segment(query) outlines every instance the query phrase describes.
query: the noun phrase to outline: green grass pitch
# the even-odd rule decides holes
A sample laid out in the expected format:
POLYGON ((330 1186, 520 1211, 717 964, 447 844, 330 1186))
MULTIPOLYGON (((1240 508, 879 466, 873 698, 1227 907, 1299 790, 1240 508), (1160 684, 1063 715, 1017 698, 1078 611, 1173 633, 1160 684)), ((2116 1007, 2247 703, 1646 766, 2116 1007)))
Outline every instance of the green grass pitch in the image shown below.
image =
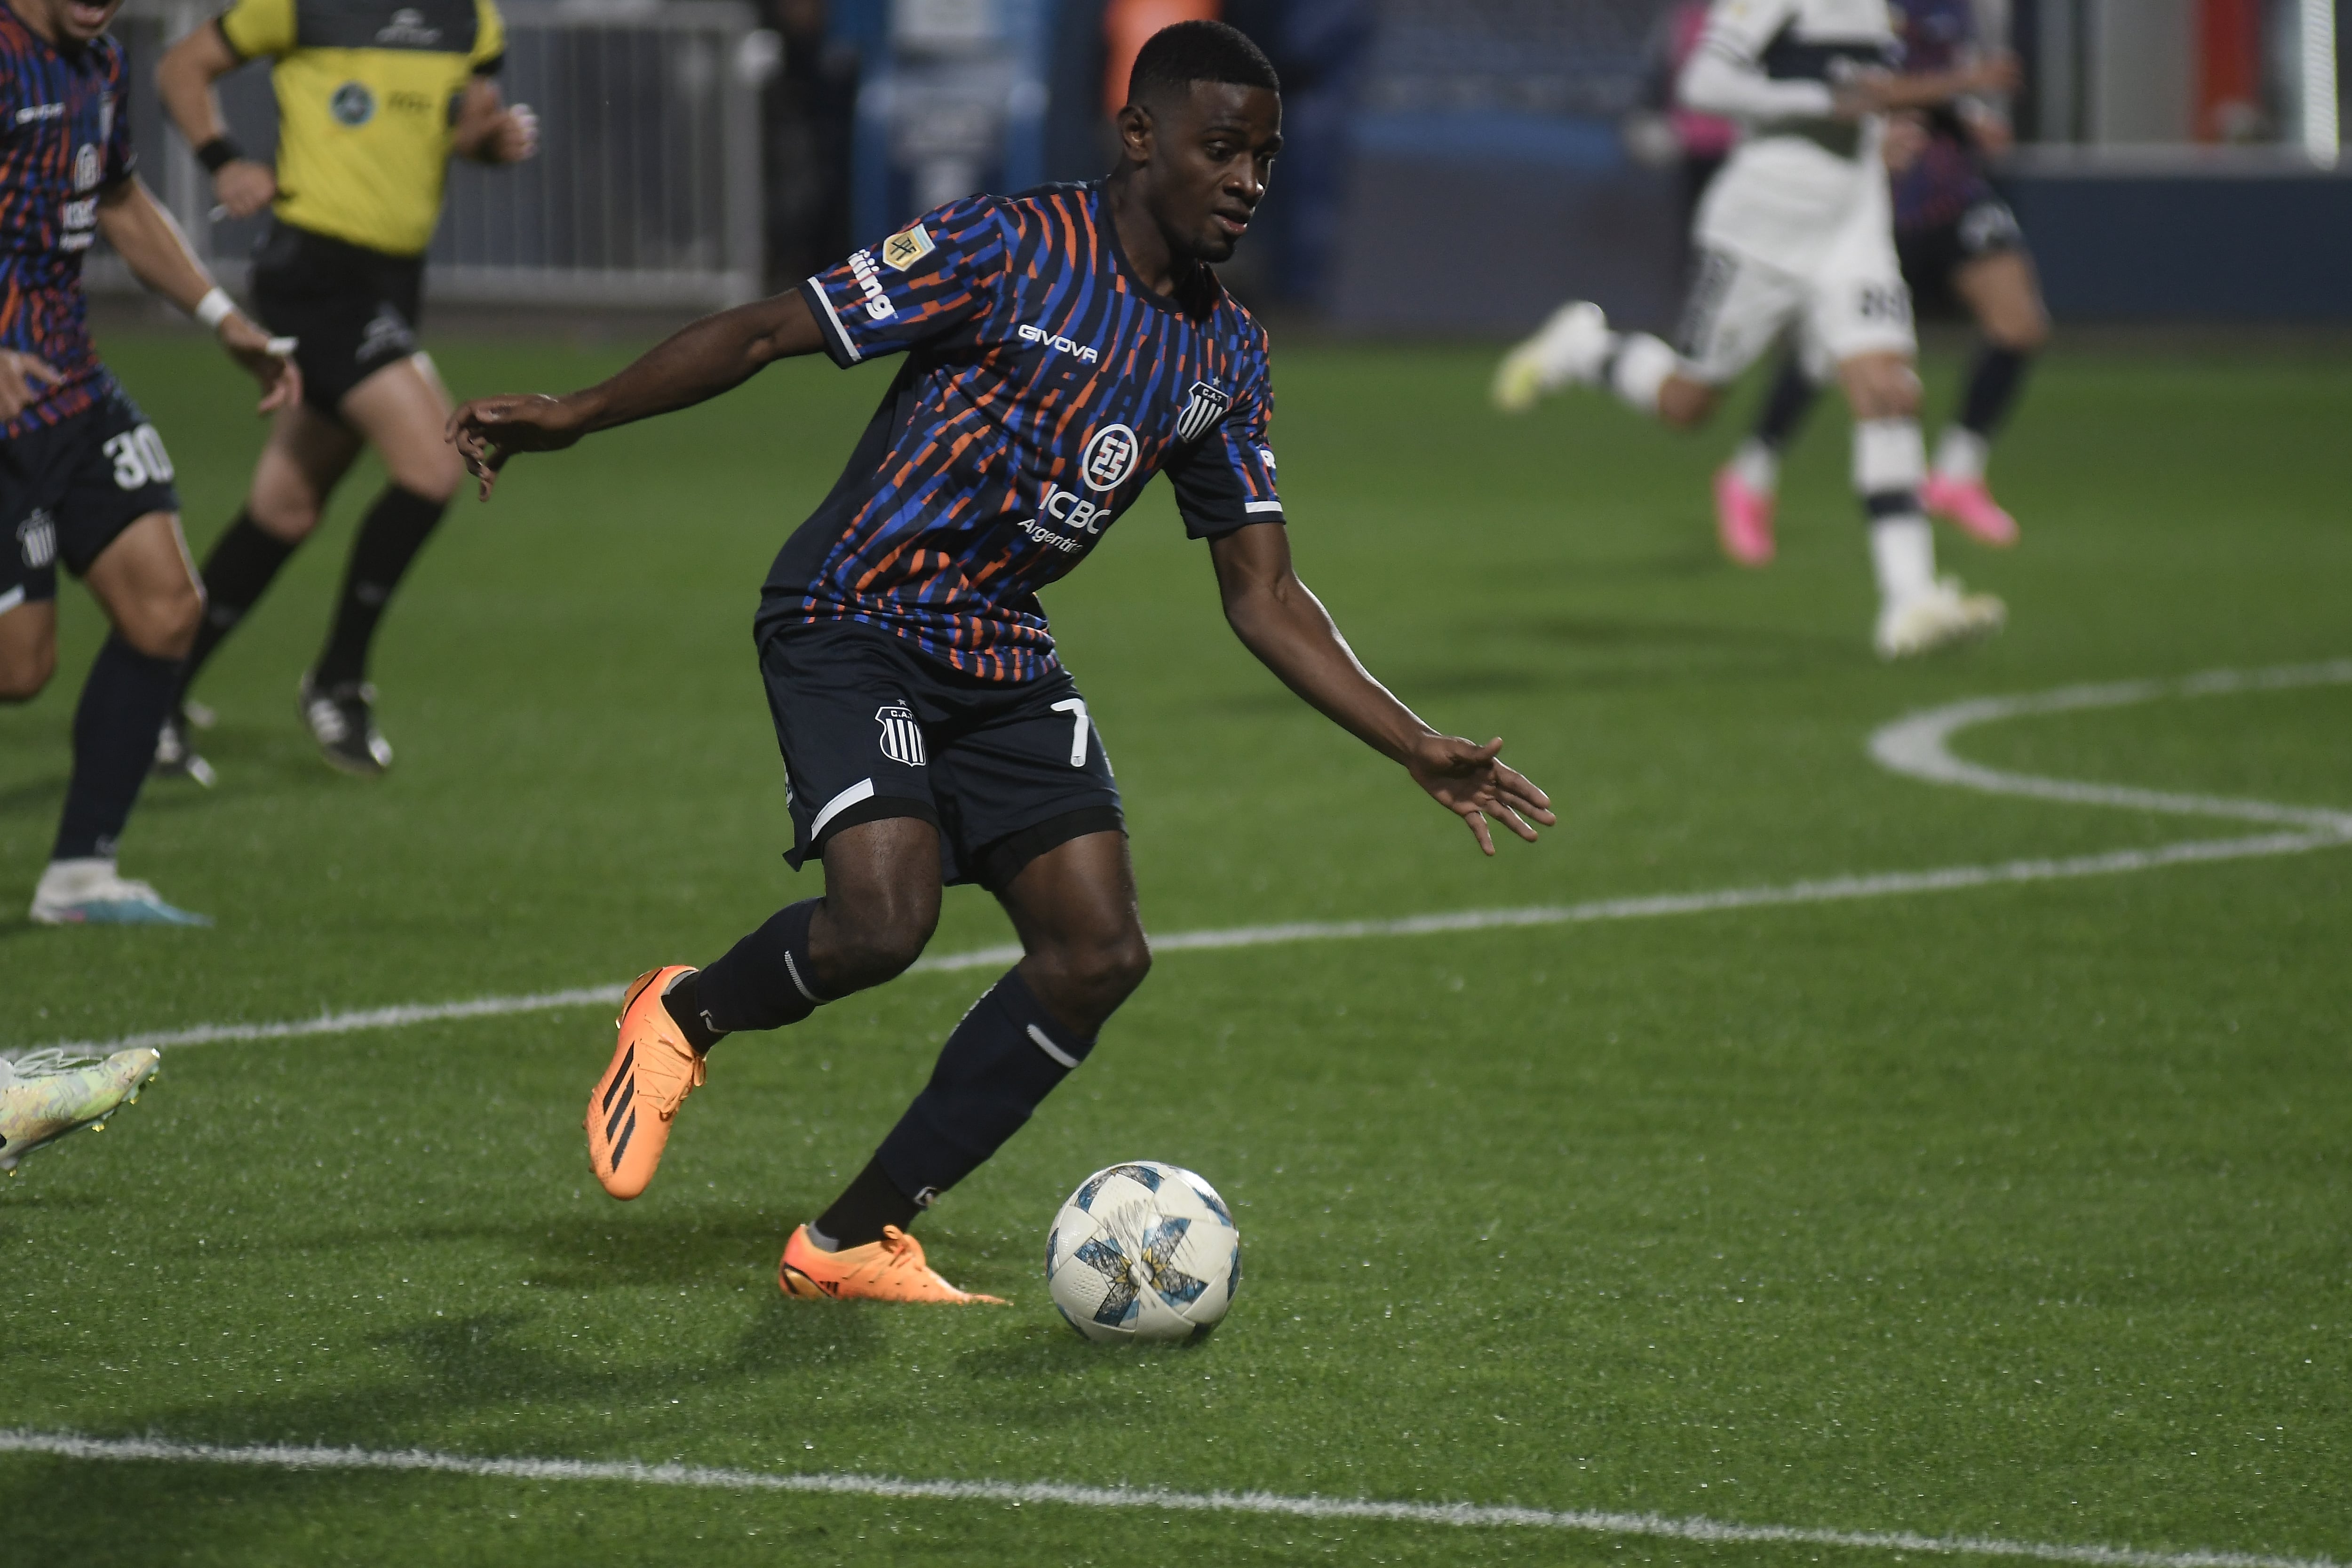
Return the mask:
MULTIPOLYGON (((1612 1510, 1762 1525, 2352 1560, 2351 848, 2071 880, 1561 927, 1167 953, 1086 1069, 923 1227, 944 1273, 1015 1301, 998 1311, 841 1309, 780 1299, 775 1255, 883 1132, 987 973, 915 974, 786 1034, 725 1044, 644 1200, 613 1205, 586 1173, 577 1118, 611 1036, 595 1008, 174 1052, 143 1104, 0 1184, 0 1428, 112 1436, 1612 1510), (1082 1344, 1050 1312, 1039 1270, 1045 1224, 1078 1177, 1130 1156, 1195 1166, 1236 1203, 1249 1264, 1235 1313, 1202 1347, 1128 1354, 1082 1344)), ((1995 469, 2026 538, 2001 556, 1943 537, 1946 563, 2010 601, 2010 633, 1963 656, 1890 669, 1867 657, 1870 593, 1838 417, 1823 413, 1788 480, 1780 563, 1760 574, 1720 563, 1705 514, 1707 471, 1732 432, 1675 439, 1592 397, 1507 423, 1484 412, 1485 349, 1309 348, 1279 355, 1277 443, 1299 561, 1370 666, 1440 726, 1508 746, 1559 805, 1559 830, 1489 861, 1400 774, 1285 694, 1222 627, 1208 565, 1157 488, 1049 604, 1127 794, 1147 924, 1156 932, 1550 904, 2127 849, 2254 828, 1938 787, 1874 768, 1865 738, 1902 713, 1976 695, 2352 656, 2352 556, 2341 466, 2352 372, 2325 353, 2061 349, 2042 370, 1995 469)), ((0 1047, 617 983, 658 962, 702 961, 813 883, 778 858, 789 828, 748 627, 767 561, 829 482, 889 373, 793 365, 709 407, 517 466, 492 506, 461 505, 395 606, 374 670, 398 768, 371 785, 321 767, 292 711, 371 468, 206 679, 220 788, 152 787, 124 845, 125 868, 219 921, 210 931, 50 931, 21 920, 61 801, 71 710, 97 616, 69 586, 61 675, 37 703, 0 712, 0 1047)), ((0 1560, 26 1563, 1887 1563, 1893 1551, 1489 1528, 104 1460, 0 1456, 0 1560)), ((2352 809, 2352 687, 2326 686, 2021 720, 1962 737, 1970 759, 2042 774, 2352 809)), ((234 510, 258 438, 242 383, 197 341, 123 336, 107 346, 174 453, 199 552, 234 510)), ((443 338, 436 351, 459 393, 578 384, 621 354, 443 338)), ((952 894, 935 952, 1006 941, 992 904, 952 894)))

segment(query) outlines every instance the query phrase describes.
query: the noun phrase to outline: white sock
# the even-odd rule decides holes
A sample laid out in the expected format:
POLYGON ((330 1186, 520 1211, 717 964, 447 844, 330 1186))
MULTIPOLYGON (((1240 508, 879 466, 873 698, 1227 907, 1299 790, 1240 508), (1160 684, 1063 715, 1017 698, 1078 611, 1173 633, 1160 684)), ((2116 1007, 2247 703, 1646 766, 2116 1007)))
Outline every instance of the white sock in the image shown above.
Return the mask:
POLYGON ((1925 473, 1925 443, 1916 418, 1883 418, 1857 422, 1853 429, 1852 480, 1870 516, 1870 547, 1881 596, 1889 603, 1899 602, 1933 588, 1936 580, 1932 530, 1917 503, 1916 491, 1925 473))
POLYGON ((1902 603, 1935 588, 1935 563, 1932 528, 1924 515, 1913 514, 1873 520, 1869 531, 1870 548, 1878 588, 1884 603, 1902 603))
POLYGON ((1754 491, 1768 495, 1776 493, 1780 458, 1774 449, 1765 443, 1751 437, 1744 441, 1735 452, 1729 465, 1734 473, 1746 487, 1754 491))
POLYGON ((89 897, 117 879, 117 863, 112 858, 81 858, 50 861, 44 872, 37 890, 36 899, 47 901, 72 902, 89 897))
POLYGON ((1935 458, 1934 470, 1940 477, 1961 481, 1980 481, 1984 477, 1989 458, 1989 443, 1984 437, 1961 426, 1948 426, 1940 438, 1935 458))
POLYGON ((1658 413, 1660 391, 1664 382, 1681 367, 1681 359, 1668 344, 1648 333, 1622 333, 1609 364, 1610 386, 1622 401, 1638 412, 1654 416, 1658 413))

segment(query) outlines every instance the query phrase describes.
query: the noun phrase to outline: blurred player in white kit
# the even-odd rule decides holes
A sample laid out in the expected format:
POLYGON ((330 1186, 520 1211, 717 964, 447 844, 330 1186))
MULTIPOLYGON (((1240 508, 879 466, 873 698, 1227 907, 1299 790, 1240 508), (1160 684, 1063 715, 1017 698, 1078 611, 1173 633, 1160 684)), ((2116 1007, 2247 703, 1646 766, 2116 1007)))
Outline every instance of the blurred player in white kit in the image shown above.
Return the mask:
POLYGON ((1966 94, 2006 89, 2015 79, 2014 59, 2003 53, 1947 73, 1895 76, 1897 41, 1885 0, 1717 0, 1678 88, 1685 108, 1738 121, 1746 132, 1696 215, 1693 270, 1677 347, 1647 333, 1613 331, 1597 305, 1567 304, 1501 363, 1493 389, 1497 406, 1517 413, 1570 383, 1610 389, 1632 407, 1681 428, 1698 425, 1714 411, 1725 388, 1789 331, 1816 380, 1836 379, 1854 415, 1853 482, 1864 505, 1880 602, 1873 644, 1882 658, 1910 657, 1997 631, 2006 616, 2001 602, 1937 576, 1932 532, 1916 494, 1927 471, 1911 305, 1897 261, 1882 144, 1887 110, 1938 107, 1966 94))

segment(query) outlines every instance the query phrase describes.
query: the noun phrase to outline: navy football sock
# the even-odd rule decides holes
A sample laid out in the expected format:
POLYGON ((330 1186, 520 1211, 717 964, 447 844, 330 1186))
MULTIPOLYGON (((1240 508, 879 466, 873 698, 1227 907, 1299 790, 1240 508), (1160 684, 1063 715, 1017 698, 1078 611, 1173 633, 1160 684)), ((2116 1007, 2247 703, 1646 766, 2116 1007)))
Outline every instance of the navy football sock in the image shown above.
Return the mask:
POLYGON ((699 997, 700 971, 690 971, 675 978, 661 997, 665 1010, 680 1029, 689 1046, 698 1054, 707 1054, 726 1033, 711 1024, 699 997))
POLYGON ((143 655, 117 634, 110 635, 96 658, 79 700, 73 725, 74 761, 63 816, 52 854, 53 859, 110 858, 154 757, 159 731, 177 695, 181 660, 143 655))
POLYGON ((1958 424, 1981 437, 1990 437, 2007 416, 2019 395, 2032 355, 1989 343, 1981 349, 1972 367, 1958 424))
POLYGON ((825 998, 814 990, 809 949, 810 922, 824 900, 812 899, 787 907, 734 945, 728 953, 693 975, 695 1007, 713 1035, 743 1030, 770 1030, 805 1020, 825 998))
POLYGON ((179 687, 184 692, 219 645, 257 602, 297 547, 258 527, 248 511, 242 511, 213 546, 200 573, 206 593, 205 611, 195 639, 181 670, 179 687))
POLYGON ((1785 357, 1752 433, 1755 438, 1777 453, 1783 450, 1794 437, 1820 394, 1820 387, 1805 374, 1796 355, 1785 357))
POLYGON ((432 500, 392 483, 372 506, 354 542, 334 622, 314 673, 319 688, 328 691, 363 681, 373 637, 390 598, 446 510, 446 501, 432 500))
POLYGON ((1008 973, 971 1008, 948 1038, 929 1083, 880 1146, 875 1160, 900 1191, 924 1207, 982 1164, 1029 1119, 1034 1110, 1094 1047, 1094 1038, 1075 1038, 1051 1017, 1015 970, 1008 973))
POLYGON ((881 1239, 885 1227, 908 1228, 921 1206, 899 1189, 882 1166, 878 1156, 868 1163, 821 1216, 810 1223, 811 1238, 822 1250, 834 1251, 867 1245, 881 1239))

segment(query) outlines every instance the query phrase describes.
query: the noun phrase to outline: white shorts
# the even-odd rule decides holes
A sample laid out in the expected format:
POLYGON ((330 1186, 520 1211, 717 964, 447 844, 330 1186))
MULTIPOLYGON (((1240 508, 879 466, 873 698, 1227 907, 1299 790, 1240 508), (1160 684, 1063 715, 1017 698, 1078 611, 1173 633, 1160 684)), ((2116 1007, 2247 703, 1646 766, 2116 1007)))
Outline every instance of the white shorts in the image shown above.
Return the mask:
POLYGON ((1689 374, 1709 385, 1726 385, 1793 327, 1805 370, 1817 380, 1826 380, 1838 363, 1863 354, 1886 353, 1916 355, 1911 302, 1890 235, 1876 226, 1856 226, 1831 247, 1811 277, 1801 277, 1726 247, 1703 247, 1695 263, 1677 345, 1689 374))

